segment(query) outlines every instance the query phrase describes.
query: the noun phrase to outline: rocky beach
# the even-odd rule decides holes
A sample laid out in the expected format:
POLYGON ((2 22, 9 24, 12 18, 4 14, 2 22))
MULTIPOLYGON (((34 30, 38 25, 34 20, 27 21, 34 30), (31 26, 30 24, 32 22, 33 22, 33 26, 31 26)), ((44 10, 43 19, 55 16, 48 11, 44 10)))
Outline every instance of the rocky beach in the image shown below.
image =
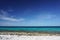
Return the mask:
POLYGON ((60 36, 60 33, 52 32, 54 33, 50 32, 0 32, 0 35, 16 35, 23 36, 21 35, 28 36, 60 36))

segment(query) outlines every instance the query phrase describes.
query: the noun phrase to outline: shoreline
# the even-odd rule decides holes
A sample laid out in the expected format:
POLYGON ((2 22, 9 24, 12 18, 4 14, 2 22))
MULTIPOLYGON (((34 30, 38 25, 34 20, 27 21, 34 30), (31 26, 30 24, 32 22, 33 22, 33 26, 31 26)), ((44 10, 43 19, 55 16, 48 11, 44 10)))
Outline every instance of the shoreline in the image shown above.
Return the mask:
POLYGON ((47 32, 0 32, 0 35, 16 35, 23 36, 21 35, 26 36, 60 36, 60 33, 55 33, 49 32, 51 33, 47 32))

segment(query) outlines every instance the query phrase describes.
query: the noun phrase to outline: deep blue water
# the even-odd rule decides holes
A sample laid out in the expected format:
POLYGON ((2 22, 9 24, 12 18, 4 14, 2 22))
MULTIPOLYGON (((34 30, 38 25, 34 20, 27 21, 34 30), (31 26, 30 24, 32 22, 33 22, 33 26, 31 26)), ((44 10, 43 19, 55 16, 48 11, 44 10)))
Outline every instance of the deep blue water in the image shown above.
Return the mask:
POLYGON ((60 27, 35 27, 37 26, 33 27, 14 27, 10 26, 12 27, 0 27, 0 32, 2 30, 6 30, 17 31, 59 31, 60 33, 60 27))

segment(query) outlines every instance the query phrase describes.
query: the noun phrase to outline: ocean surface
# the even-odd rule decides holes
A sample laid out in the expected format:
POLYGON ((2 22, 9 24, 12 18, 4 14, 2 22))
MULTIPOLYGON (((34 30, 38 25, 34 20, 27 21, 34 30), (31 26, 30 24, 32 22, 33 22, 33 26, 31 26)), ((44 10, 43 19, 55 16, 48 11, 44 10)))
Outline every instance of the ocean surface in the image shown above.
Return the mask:
POLYGON ((9 31, 7 30, 12 31, 47 31, 51 32, 49 31, 54 32, 52 31, 60 32, 60 27, 56 27, 58 26, 54 27, 53 26, 51 27, 40 27, 34 26, 36 27, 29 27, 31 26, 27 27, 21 27, 17 26, 16 28, 16 26, 14 27, 10 26, 12 27, 5 27, 7 26, 3 27, 5 26, 2 27, 1 25, 0 30, 0 31, 4 30, 9 31))

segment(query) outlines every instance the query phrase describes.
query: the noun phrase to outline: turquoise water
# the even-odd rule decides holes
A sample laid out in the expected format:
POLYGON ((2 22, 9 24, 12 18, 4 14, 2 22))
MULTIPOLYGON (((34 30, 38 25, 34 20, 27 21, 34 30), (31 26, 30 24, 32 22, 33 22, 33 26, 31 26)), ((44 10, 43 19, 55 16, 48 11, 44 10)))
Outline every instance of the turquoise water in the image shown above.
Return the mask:
POLYGON ((60 28, 0 28, 0 32, 2 30, 6 30, 17 31, 59 31, 60 33, 60 28))

